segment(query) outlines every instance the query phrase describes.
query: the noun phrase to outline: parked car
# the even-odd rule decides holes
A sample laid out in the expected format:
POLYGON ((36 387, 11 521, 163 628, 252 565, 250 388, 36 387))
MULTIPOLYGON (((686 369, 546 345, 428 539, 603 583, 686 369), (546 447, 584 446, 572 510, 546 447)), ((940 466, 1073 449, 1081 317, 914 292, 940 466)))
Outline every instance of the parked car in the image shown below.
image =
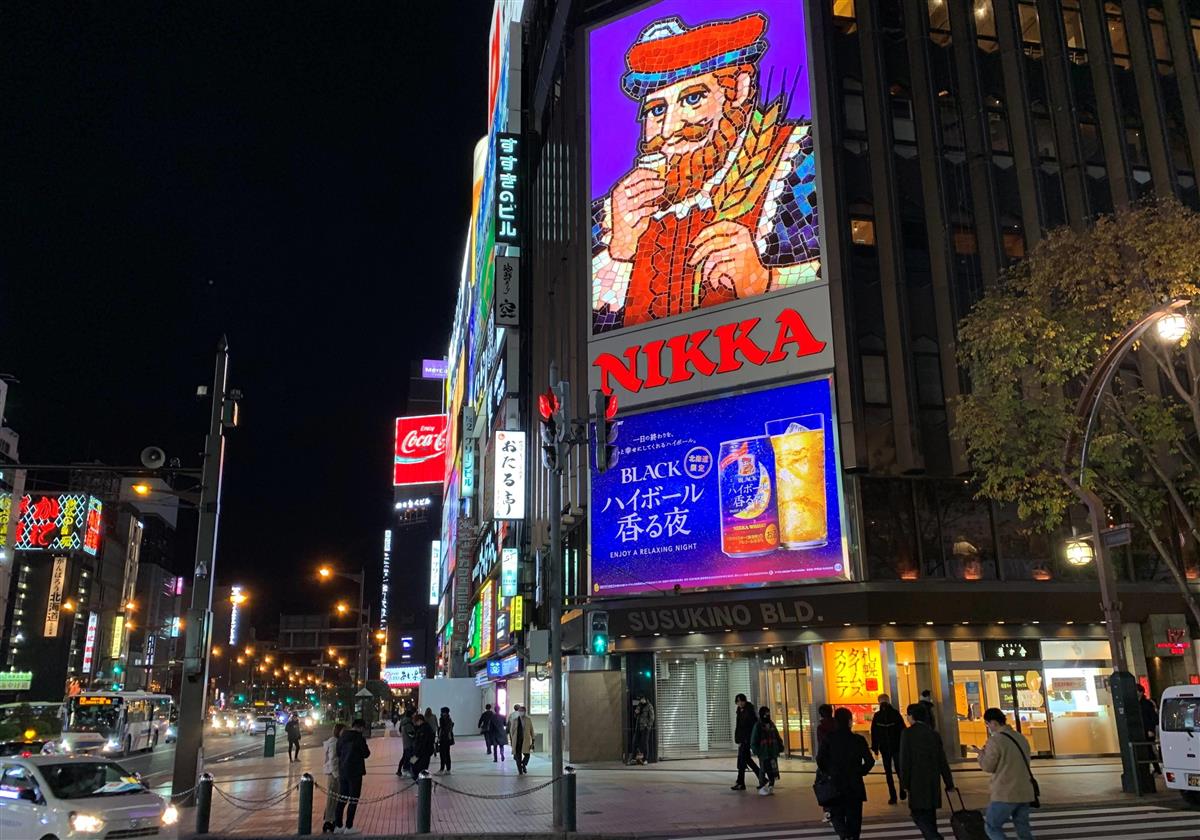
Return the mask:
POLYGON ((116 837, 155 836, 161 827, 174 825, 178 819, 176 807, 146 788, 137 776, 113 761, 99 757, 47 755, 24 758, 0 758, 0 836, 18 838, 99 836, 116 837))

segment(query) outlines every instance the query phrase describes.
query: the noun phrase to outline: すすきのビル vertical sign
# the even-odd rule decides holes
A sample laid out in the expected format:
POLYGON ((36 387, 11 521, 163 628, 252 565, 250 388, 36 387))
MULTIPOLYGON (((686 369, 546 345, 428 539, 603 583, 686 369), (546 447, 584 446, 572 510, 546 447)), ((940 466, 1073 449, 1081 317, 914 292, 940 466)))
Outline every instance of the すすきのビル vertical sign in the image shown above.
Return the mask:
POLYGON ((847 578, 847 545, 842 508, 830 377, 632 415, 617 421, 617 457, 615 467, 591 474, 591 576, 594 595, 658 591, 676 586, 686 589, 836 580, 847 578))
POLYGON ((396 419, 394 457, 394 486, 415 484, 442 483, 445 477, 445 465, 447 426, 446 414, 401 417, 396 419))
POLYGON ((832 369, 830 300, 822 267, 808 37, 803 3, 796 0, 725 0, 720 3, 662 0, 592 28, 587 34, 588 97, 587 158, 591 206, 590 387, 616 394, 623 409, 832 369))

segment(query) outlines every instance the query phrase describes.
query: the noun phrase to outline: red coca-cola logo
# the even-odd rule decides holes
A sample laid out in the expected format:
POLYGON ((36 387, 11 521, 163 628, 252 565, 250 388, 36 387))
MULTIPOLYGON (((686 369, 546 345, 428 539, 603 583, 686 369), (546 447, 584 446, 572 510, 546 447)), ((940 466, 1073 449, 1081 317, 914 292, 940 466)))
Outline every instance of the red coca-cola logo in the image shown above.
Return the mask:
POLYGON ((400 443, 398 453, 406 455, 415 454, 423 451, 428 455, 436 455, 444 452, 446 444, 447 430, 436 431, 432 426, 418 429, 410 429, 404 436, 400 443))

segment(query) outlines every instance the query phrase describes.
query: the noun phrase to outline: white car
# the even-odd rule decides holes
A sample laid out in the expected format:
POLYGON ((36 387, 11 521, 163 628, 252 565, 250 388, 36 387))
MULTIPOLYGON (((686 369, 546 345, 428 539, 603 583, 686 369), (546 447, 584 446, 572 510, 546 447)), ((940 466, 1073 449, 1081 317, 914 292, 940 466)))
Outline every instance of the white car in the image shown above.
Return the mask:
POLYGON ((177 809, 144 786, 136 776, 115 762, 100 757, 45 755, 26 758, 0 758, 0 837, 26 840, 56 840, 68 838, 98 838, 156 836, 164 827, 173 827, 178 820, 177 809))

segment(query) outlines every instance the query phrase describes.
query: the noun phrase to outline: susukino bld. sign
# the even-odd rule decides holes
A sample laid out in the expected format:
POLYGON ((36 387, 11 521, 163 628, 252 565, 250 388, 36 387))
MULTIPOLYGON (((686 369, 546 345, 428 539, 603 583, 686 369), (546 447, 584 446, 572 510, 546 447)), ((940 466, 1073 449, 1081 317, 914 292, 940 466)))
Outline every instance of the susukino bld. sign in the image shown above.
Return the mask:
POLYGON ((592 472, 591 527, 593 593, 599 594, 636 593, 671 587, 692 588, 842 579, 847 572, 830 378, 825 377, 808 382, 635 415, 619 421, 617 466, 604 473, 592 472))

